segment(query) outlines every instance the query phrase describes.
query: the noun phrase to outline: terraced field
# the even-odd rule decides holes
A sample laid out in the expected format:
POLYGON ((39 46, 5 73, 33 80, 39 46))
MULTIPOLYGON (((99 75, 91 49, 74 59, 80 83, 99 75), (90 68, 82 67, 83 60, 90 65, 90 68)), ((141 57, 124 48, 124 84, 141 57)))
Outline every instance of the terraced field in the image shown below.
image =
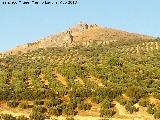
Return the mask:
POLYGON ((136 54, 134 53, 140 54, 141 53, 152 52, 156 50, 159 50, 160 48, 160 42, 158 41, 159 42, 155 42, 151 41, 153 42, 144 42, 140 44, 131 46, 127 47, 129 48, 124 48, 123 47, 122 52, 127 53, 125 52, 130 53, 136 54))
POLYGON ((12 120, 13 116, 19 120, 20 118, 26 120, 27 118, 32 120, 55 119, 65 120, 69 117, 74 117, 74 119, 85 120, 109 119, 114 120, 152 120, 160 118, 160 73, 160 56, 160 44, 159 40, 150 40, 148 41, 134 41, 114 42, 107 45, 94 43, 88 46, 78 46, 62 48, 52 48, 40 49, 26 53, 22 53, 18 55, 12 55, 0 58, 0 107, 1 119, 7 119, 12 120))

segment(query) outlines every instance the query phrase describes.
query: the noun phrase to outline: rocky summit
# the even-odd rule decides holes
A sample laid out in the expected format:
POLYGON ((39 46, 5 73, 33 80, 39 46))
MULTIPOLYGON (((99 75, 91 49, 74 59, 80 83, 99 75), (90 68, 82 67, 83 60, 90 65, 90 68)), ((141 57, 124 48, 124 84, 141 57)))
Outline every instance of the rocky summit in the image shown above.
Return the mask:
POLYGON ((47 37, 39 40, 35 42, 26 44, 21 46, 17 46, 17 47, 8 51, 4 53, 1 53, 1 56, 8 55, 14 55, 27 52, 36 50, 40 48, 57 47, 70 47, 74 46, 79 45, 87 46, 92 43, 95 42, 98 44, 109 44, 113 42, 119 41, 138 40, 146 40, 153 39, 153 37, 149 36, 132 33, 127 32, 110 28, 103 27, 96 24, 90 24, 82 23, 82 22, 74 26, 63 32, 53 35, 47 37))

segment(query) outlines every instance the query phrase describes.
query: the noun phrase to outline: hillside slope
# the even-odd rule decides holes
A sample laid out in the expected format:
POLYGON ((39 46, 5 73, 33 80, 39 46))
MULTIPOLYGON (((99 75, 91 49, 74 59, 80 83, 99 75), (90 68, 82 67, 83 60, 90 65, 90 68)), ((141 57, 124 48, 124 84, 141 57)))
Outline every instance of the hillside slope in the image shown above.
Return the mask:
POLYGON ((60 120, 65 120, 66 117, 75 117, 76 120, 102 120, 103 118, 107 118, 111 120, 152 120, 160 118, 160 87, 159 89, 160 81, 160 63, 159 65, 160 57, 160 41, 158 40, 142 41, 136 41, 114 42, 111 44, 103 44, 99 45, 94 43, 87 46, 78 45, 73 47, 58 47, 39 49, 22 54, 14 55, 9 55, 0 59, 0 118, 7 116, 6 113, 10 114, 16 117, 21 115, 25 115, 28 118, 36 120, 42 119, 40 120, 56 118, 60 120), (5 113, 5 115, 1 114, 1 113, 5 113))
POLYGON ((141 35, 139 34, 129 33, 124 31, 107 28, 102 27, 95 24, 94 25, 90 25, 83 23, 79 23, 81 24, 78 24, 64 32, 56 34, 57 35, 52 35, 43 39, 39 40, 35 42, 26 44, 21 46, 19 46, 14 49, 8 50, 10 51, 5 52, 5 55, 11 55, 23 53, 27 53, 25 52, 36 50, 40 48, 55 47, 69 47, 79 45, 87 46, 92 43, 95 42, 96 42, 99 44, 109 44, 116 41, 120 41, 139 40, 143 40, 141 41, 152 39, 154 38, 150 36, 141 35))
POLYGON ((150 37, 101 27, 94 25, 81 24, 67 30, 69 32, 60 33, 55 36, 48 37, 38 42, 22 46, 12 51, 12 53, 8 52, 6 57, 0 57, 0 119, 5 120, 29 120, 51 120, 55 118, 59 120, 69 120, 69 117, 74 117, 75 120, 123 120, 151 120, 160 119, 160 61, 160 40, 150 37), (71 35, 68 38, 64 36, 66 34, 71 35), (65 40, 64 44, 60 43, 65 40))

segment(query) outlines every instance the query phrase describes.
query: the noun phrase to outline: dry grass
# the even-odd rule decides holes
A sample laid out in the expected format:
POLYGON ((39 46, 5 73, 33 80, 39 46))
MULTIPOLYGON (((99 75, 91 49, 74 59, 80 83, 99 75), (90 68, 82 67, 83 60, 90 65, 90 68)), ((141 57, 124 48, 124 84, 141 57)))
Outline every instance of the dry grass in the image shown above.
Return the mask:
POLYGON ((123 94, 122 95, 125 100, 130 100, 130 99, 127 95, 123 94))
POLYGON ((65 77, 58 73, 59 72, 55 72, 53 73, 57 76, 57 80, 59 80, 63 85, 67 86, 67 83, 65 77))
POLYGON ((80 111, 79 111, 78 115, 82 116, 86 116, 99 117, 100 116, 100 112, 101 106, 98 104, 92 102, 90 98, 86 98, 88 99, 84 99, 86 100, 83 102, 88 103, 92 105, 91 110, 83 111, 84 110, 80 111))
POLYGON ((160 106, 160 100, 155 98, 153 96, 148 99, 151 101, 149 102, 158 106, 160 106))
POLYGON ((44 74, 41 73, 39 76, 39 78, 40 78, 42 83, 46 86, 49 86, 49 81, 44 79, 44 74))
POLYGON ((75 37, 75 41, 88 41, 92 40, 90 41, 94 40, 109 41, 114 41, 129 40, 133 40, 135 39, 140 40, 144 40, 153 39, 153 38, 149 36, 145 36, 143 35, 130 33, 123 31, 114 29, 106 28, 98 27, 94 27, 96 28, 89 29, 79 34, 75 37))
POLYGON ((104 87, 104 86, 101 81, 101 80, 93 76, 89 76, 89 80, 90 80, 96 83, 98 86, 103 87, 104 87))
POLYGON ((69 96, 67 95, 63 96, 61 99, 64 103, 68 103, 70 100, 69 96))
POLYGON ((80 83, 80 84, 84 86, 85 85, 83 81, 80 77, 76 77, 76 79, 74 79, 80 83))

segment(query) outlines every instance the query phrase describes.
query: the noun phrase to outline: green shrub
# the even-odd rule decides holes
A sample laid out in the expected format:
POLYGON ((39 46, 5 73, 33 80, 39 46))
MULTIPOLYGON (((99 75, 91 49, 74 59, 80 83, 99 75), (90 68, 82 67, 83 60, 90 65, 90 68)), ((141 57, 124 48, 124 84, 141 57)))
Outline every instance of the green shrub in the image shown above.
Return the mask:
MULTIPOLYGON (((129 101, 132 105, 136 104, 139 100, 135 98, 130 99, 129 101)), ((127 102, 128 102, 128 101, 127 100, 127 102)))
POLYGON ((18 106, 20 104, 14 100, 11 101, 9 101, 7 102, 7 106, 8 106, 12 108, 14 108, 18 106))
POLYGON ((160 110, 156 111, 154 114, 154 118, 156 119, 160 119, 160 110))
POLYGON ((27 109, 29 106, 27 102, 21 102, 20 104, 19 102, 19 107, 22 109, 27 109))
POLYGON ((47 108, 49 107, 53 107, 61 104, 62 102, 62 100, 58 98, 54 98, 56 99, 52 99, 48 101, 47 101, 44 103, 47 108))
POLYGON ((110 109, 101 109, 100 112, 100 116, 103 117, 112 117, 115 113, 116 112, 110 109))
POLYGON ((15 119, 18 120, 28 120, 28 118, 23 115, 19 116, 15 119))
POLYGON ((0 120, 15 120, 15 116, 14 118, 13 115, 9 114, 1 114, 0 118, 2 119, 0 120))
POLYGON ((160 100, 160 93, 156 93, 158 92, 154 93, 153 95, 155 98, 160 100))
POLYGON ((91 105, 83 102, 77 105, 78 109, 82 110, 86 110, 84 111, 89 110, 91 109, 91 105))
POLYGON ((31 120, 45 120, 45 117, 43 113, 37 112, 33 112, 32 110, 32 112, 29 117, 30 117, 31 120))
POLYGON ((36 106, 32 108, 32 112, 37 112, 44 113, 46 110, 47 109, 41 106, 36 106))
POLYGON ((107 100, 105 100, 102 102, 102 106, 100 106, 104 109, 108 109, 112 107, 111 101, 107 100))
POLYGON ((126 104, 125 107, 126 110, 132 114, 133 112, 137 112, 139 110, 134 106, 133 106, 130 104, 126 104))
POLYGON ((71 118, 67 118, 64 120, 76 120, 72 117, 71 118))
POLYGON ((126 92, 126 95, 133 99, 136 99, 137 100, 144 96, 146 92, 142 87, 136 86, 132 86, 128 88, 126 92))
POLYGON ((50 115, 59 116, 62 114, 62 110, 56 107, 53 107, 49 108, 49 113, 50 115))
POLYGON ((44 103, 44 101, 39 100, 35 100, 33 104, 36 105, 43 105, 44 103))
POLYGON ((127 99, 126 101, 123 97, 119 97, 115 99, 122 105, 125 105, 127 103, 127 99))
POLYGON ((147 111, 148 113, 153 115, 157 110, 154 104, 149 104, 147 107, 147 111))
POLYGON ((76 101, 72 101, 74 100, 70 101, 68 105, 74 109, 78 106, 77 105, 76 101))
POLYGON ((62 111, 63 114, 66 115, 76 115, 77 113, 73 108, 67 105, 62 111))
POLYGON ((140 98, 139 105, 143 107, 147 107, 149 104, 149 100, 147 99, 143 99, 145 98, 141 99, 140 98))

